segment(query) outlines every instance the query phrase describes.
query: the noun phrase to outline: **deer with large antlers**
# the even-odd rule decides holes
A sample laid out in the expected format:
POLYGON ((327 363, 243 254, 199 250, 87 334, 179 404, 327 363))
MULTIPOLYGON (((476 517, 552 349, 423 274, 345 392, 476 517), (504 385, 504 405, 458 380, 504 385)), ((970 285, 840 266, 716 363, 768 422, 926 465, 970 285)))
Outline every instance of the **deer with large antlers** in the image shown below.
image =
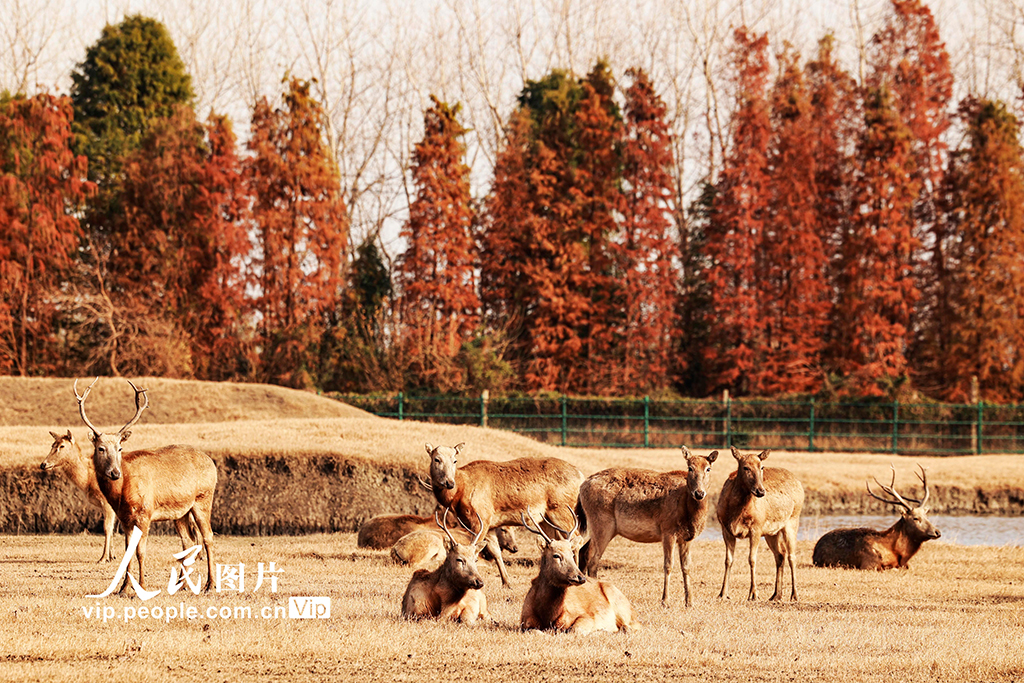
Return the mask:
MULTIPOLYGON (((74 388, 82 420, 91 431, 94 450, 93 463, 99 487, 120 521, 127 540, 133 529, 138 527, 142 534, 136 550, 140 587, 145 588, 144 571, 147 539, 151 523, 160 520, 173 520, 185 550, 190 518, 198 526, 207 560, 207 578, 204 590, 211 590, 213 577, 211 514, 217 480, 216 466, 208 455, 190 446, 178 445, 122 453, 122 444, 131 436, 131 427, 137 423, 149 404, 145 389, 140 389, 128 381, 135 393, 136 413, 116 434, 104 434, 91 423, 86 413, 85 402, 98 377, 80 396, 77 391, 77 379, 74 388)), ((119 592, 126 593, 129 582, 129 571, 119 592)))
POLYGON ((678 544, 686 607, 692 606, 690 579, 689 545, 704 529, 707 516, 707 487, 712 465, 718 455, 717 450, 706 456, 694 455, 684 445, 681 449, 689 468, 685 471, 659 472, 635 468, 611 468, 592 475, 581 484, 576 511, 587 527, 590 539, 580 552, 580 565, 590 577, 596 577, 599 561, 610 541, 617 535, 639 543, 662 543, 664 576, 662 602, 667 605, 670 573, 672 569, 674 547, 678 544))
POLYGON ((780 468, 765 468, 763 462, 770 454, 769 450, 745 455, 732 446, 732 453, 737 462, 737 470, 730 474, 723 487, 717 503, 717 513, 726 547, 725 570, 720 597, 727 598, 730 572, 738 538, 750 538, 749 562, 751 582, 748 600, 757 600, 756 573, 757 552, 760 540, 763 536, 775 556, 776 564, 775 591, 769 600, 781 600, 784 563, 788 560, 792 587, 791 600, 797 600, 795 581, 795 555, 800 514, 804 500, 804 488, 790 471, 780 468))
MULTIPOLYGON (((428 443, 425 447, 430 457, 430 484, 438 505, 450 509, 469 525, 474 518, 480 519, 484 533, 499 526, 520 526, 521 510, 528 510, 546 524, 553 513, 566 506, 571 511, 576 502, 583 475, 577 467, 559 458, 523 458, 502 462, 477 460, 458 468, 457 460, 465 446, 463 442, 454 447, 434 446, 428 443)), ((507 572, 496 542, 493 548, 489 547, 495 558, 503 586, 509 585, 507 572)))
POLYGON ((574 559, 574 536, 579 528, 579 520, 570 508, 574 523, 572 530, 566 531, 547 520, 547 525, 560 532, 565 538, 552 539, 528 511, 521 513, 521 523, 528 530, 542 538, 543 548, 538 575, 533 581, 525 598, 521 614, 521 629, 527 630, 533 629, 567 631, 585 635, 595 631, 627 631, 636 625, 636 616, 628 600, 620 590, 610 582, 587 578, 580 570, 574 559), (527 523, 526 515, 532 524, 527 523))
POLYGON ((443 520, 437 517, 439 511, 435 511, 435 522, 444 533, 448 542, 446 559, 438 568, 432 571, 421 569, 414 573, 408 585, 402 600, 402 615, 408 619, 431 618, 441 620, 449 620, 471 625, 481 621, 490 621, 486 598, 482 590, 483 582, 476 568, 476 557, 483 546, 479 544, 483 528, 476 533, 469 544, 459 544, 452 535, 447 525, 447 519, 451 510, 446 508, 443 520))
POLYGON ((900 495, 895 488, 895 470, 892 466, 892 479, 889 487, 875 480, 876 484, 890 497, 879 496, 871 490, 870 482, 866 482, 869 495, 882 502, 900 509, 901 517, 892 527, 882 531, 866 528, 847 528, 832 530, 821 537, 815 545, 812 558, 815 566, 881 570, 895 568, 904 568, 926 540, 941 538, 941 532, 927 517, 927 503, 930 493, 924 468, 919 465, 920 471, 918 475, 924 489, 923 497, 919 500, 900 495))

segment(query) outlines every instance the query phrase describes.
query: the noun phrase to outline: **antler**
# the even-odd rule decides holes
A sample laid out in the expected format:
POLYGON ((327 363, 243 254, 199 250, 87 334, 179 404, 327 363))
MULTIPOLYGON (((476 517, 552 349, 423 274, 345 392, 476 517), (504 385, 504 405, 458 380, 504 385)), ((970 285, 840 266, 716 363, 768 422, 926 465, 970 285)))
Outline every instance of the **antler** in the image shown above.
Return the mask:
POLYGON ((433 485, 428 482, 424 480, 421 476, 417 475, 417 480, 421 487, 429 491, 433 492, 433 485))
POLYGON ((892 471, 892 480, 889 486, 883 485, 875 478, 876 483, 882 490, 895 498, 895 500, 891 500, 877 495, 871 490, 869 481, 867 484, 867 488, 869 495, 887 504, 894 505, 899 505, 903 507, 908 511, 912 510, 910 503, 921 505, 921 502, 915 499, 902 497, 894 488, 896 472, 894 467, 891 463, 890 467, 892 471))
POLYGON ((521 519, 524 527, 529 531, 540 536, 549 544, 553 543, 552 539, 547 535, 532 516, 532 513, 527 509, 525 513, 521 512, 521 519), (526 515, 528 515, 530 520, 536 528, 536 530, 530 527, 526 520, 526 515))
POLYGON ((138 389, 131 380, 127 380, 135 392, 136 415, 125 425, 119 430, 118 434, 123 434, 139 421, 143 412, 148 406, 148 396, 145 389, 138 389), (139 400, 140 394, 145 401, 141 404, 139 400))
POLYGON ((81 396, 77 391, 77 377, 75 380, 73 390, 78 401, 81 417, 86 426, 92 431, 94 435, 99 435, 100 431, 91 423, 86 414, 84 406, 84 402, 90 393, 92 388, 96 383, 99 378, 98 375, 81 396))
POLYGON ((542 519, 548 523, 552 527, 564 535, 566 540, 569 540, 574 533, 579 529, 579 520, 572 508, 566 505, 574 521, 574 526, 571 530, 567 532, 562 528, 552 522, 546 514, 542 519))
POLYGON ((922 465, 918 464, 920 470, 920 474, 918 474, 919 479, 921 480, 924 488, 924 494, 922 499, 920 503, 919 502, 920 507, 925 507, 926 504, 929 497, 930 493, 927 483, 926 475, 926 471, 922 465))
POLYGON ((458 545, 458 544, 451 534, 447 526, 447 518, 450 511, 450 507, 446 508, 443 522, 438 518, 439 509, 435 509, 434 515, 435 521, 439 527, 443 530, 445 534, 454 547, 458 545))

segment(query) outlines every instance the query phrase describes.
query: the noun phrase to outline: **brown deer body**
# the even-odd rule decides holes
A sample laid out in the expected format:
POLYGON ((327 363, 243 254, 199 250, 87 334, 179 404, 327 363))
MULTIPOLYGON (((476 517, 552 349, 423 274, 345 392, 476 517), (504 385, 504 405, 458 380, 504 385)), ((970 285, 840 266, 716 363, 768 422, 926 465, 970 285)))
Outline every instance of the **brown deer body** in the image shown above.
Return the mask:
MULTIPOLYGON (((446 556, 445 537, 435 526, 434 529, 418 529, 399 538, 391 547, 391 557, 398 563, 415 566, 432 565, 442 560, 446 556)), ((518 551, 512 530, 504 527, 490 530, 487 536, 497 535, 498 544, 502 549, 514 553, 518 551)), ((457 542, 468 545, 472 536, 468 531, 456 529, 449 530, 457 542)), ((491 538, 488 539, 479 556, 481 559, 494 561, 494 557, 489 550, 491 538)))
POLYGON ((65 435, 50 432, 54 440, 49 454, 40 466, 43 471, 57 470, 63 472, 77 488, 85 492, 92 504, 100 508, 103 512, 104 544, 99 562, 111 561, 112 557, 112 538, 116 521, 116 514, 99 488, 91 456, 85 456, 69 429, 65 435))
POLYGON ((618 588, 606 581, 590 580, 581 572, 574 559, 572 538, 578 527, 578 521, 570 532, 562 532, 565 539, 553 540, 535 522, 536 530, 527 524, 525 517, 521 523, 529 530, 541 536, 544 541, 538 576, 534 579, 525 598, 521 614, 521 629, 526 630, 534 629, 565 631, 584 635, 597 631, 627 631, 637 625, 636 616, 628 600, 618 588))
POLYGON ((821 537, 815 545, 812 558, 814 566, 880 570, 896 568, 904 568, 925 541, 940 538, 942 534, 927 517, 928 510, 926 506, 929 494, 925 471, 922 467, 919 476, 924 488, 924 495, 921 501, 903 496, 895 490, 895 472, 894 468, 892 483, 888 486, 875 482, 893 498, 887 499, 873 493, 868 483, 868 494, 885 503, 902 508, 900 519, 891 527, 882 531, 865 528, 848 528, 832 530, 821 537))
MULTIPOLYGON (((432 517, 403 514, 387 514, 375 516, 361 525, 357 535, 357 546, 361 548, 384 549, 393 548, 400 539, 415 532, 424 531, 431 533, 438 539, 443 541, 444 537, 435 525, 432 517)), ((480 555, 484 559, 494 559, 491 551, 492 541, 503 550, 514 554, 518 551, 514 531, 510 528, 500 527, 492 530, 487 535, 488 544, 480 555)))
MULTIPOLYGON (((451 509, 468 524, 478 517, 485 533, 499 526, 521 526, 521 511, 526 510, 538 518, 550 517, 552 513, 566 507, 571 511, 576 502, 583 475, 574 465, 558 458, 524 458, 503 462, 478 460, 457 468, 457 458, 466 444, 459 444, 453 447, 425 445, 431 460, 430 469, 432 490, 439 505, 451 509)), ((508 575, 499 551, 495 557, 503 585, 508 586, 508 575)))
MULTIPOLYGON (((130 428, 140 419, 149 402, 146 394, 129 381, 135 393, 136 415, 115 434, 106 435, 93 426, 85 413, 85 403, 92 385, 81 396, 75 391, 83 421, 93 434, 93 463, 99 487, 120 521, 127 540, 133 529, 138 526, 142 535, 136 550, 140 586, 145 589, 144 570, 147 540, 151 523, 160 520, 173 520, 184 547, 190 530, 190 517, 198 527, 207 559, 207 579, 204 590, 212 588, 213 579, 211 514, 217 480, 216 466, 208 455, 190 446, 180 445, 122 453, 121 445, 131 435, 130 428)), ((125 577, 121 592, 127 592, 130 571, 125 577)))
POLYGON ((402 602, 402 616, 408 619, 418 619, 429 618, 441 620, 449 620, 471 625, 481 621, 490 621, 486 598, 482 590, 483 581, 477 570, 475 560, 481 546, 477 545, 482 534, 478 532, 469 544, 459 544, 451 535, 446 525, 449 510, 445 510, 445 521, 437 520, 437 524, 445 533, 449 544, 444 562, 433 571, 421 569, 414 573, 406 589, 402 602))
POLYGON ((662 602, 667 604, 669 580, 672 567, 674 546, 678 544, 686 607, 691 606, 689 545, 704 529, 707 517, 707 486, 712 464, 717 459, 718 451, 714 451, 707 456, 694 456, 685 446, 681 449, 689 467, 686 471, 659 472, 632 468, 611 468, 593 475, 583 482, 580 488, 577 512, 591 539, 581 550, 579 564, 590 577, 596 577, 600 559, 611 540, 617 535, 639 543, 662 543, 664 554, 664 576, 662 602))
POLYGON ((763 463, 771 451, 765 450, 758 454, 743 455, 733 446, 732 452, 737 461, 737 471, 730 474, 722 489, 717 506, 717 513, 726 547, 725 570, 720 597, 727 598, 729 579, 737 538, 750 538, 749 560, 751 583, 748 599, 757 600, 756 573, 757 552, 760 540, 763 536, 776 558, 776 583, 771 600, 781 600, 781 588, 785 564, 788 558, 792 588, 791 599, 797 600, 795 580, 795 556, 799 519, 804 499, 804 488, 790 471, 779 468, 764 468, 763 463))

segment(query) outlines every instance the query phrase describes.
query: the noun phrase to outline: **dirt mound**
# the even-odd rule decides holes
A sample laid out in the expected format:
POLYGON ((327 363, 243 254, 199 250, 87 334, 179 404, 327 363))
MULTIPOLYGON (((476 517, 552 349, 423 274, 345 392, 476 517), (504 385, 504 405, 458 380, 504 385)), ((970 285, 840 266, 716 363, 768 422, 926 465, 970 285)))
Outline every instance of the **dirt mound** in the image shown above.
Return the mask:
MULTIPOLYGON (((223 382, 206 382, 145 377, 132 380, 141 388, 147 388, 150 404, 142 422, 154 424, 203 423, 287 418, 366 417, 368 413, 343 403, 310 393, 270 385, 223 382)), ((38 378, 0 377, 0 425, 40 426, 81 424, 72 388, 74 380, 66 378, 38 378)), ((120 425, 125 423, 134 413, 134 394, 125 379, 104 377, 96 383, 89 398, 88 407, 89 418, 98 426, 120 425)), ((93 380, 84 378, 77 383, 80 393, 93 380)))

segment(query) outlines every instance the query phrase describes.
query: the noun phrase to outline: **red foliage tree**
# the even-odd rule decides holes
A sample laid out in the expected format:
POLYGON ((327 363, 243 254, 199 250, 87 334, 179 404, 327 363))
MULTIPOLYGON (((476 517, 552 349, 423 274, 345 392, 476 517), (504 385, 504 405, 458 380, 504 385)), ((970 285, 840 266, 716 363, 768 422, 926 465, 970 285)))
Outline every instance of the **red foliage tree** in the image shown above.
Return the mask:
POLYGON ((1024 400, 1024 266, 1020 257, 1024 250, 1024 152, 1019 139, 1019 123, 1002 103, 970 98, 961 105, 961 114, 967 129, 967 147, 953 155, 947 182, 949 202, 944 213, 947 231, 959 236, 950 255, 951 268, 950 306, 952 318, 946 346, 937 346, 926 369, 945 398, 955 401, 970 401, 972 377, 976 377, 981 398, 993 402, 1024 400))
POLYGON ((657 94, 645 71, 635 69, 626 72, 632 82, 625 92, 625 134, 622 146, 623 207, 619 270, 622 274, 623 323, 621 356, 616 359, 616 390, 623 393, 647 392, 668 387, 672 363, 673 337, 677 324, 677 273, 673 263, 680 258, 678 246, 671 229, 671 203, 674 191, 670 169, 673 164, 671 142, 665 104, 657 94))
POLYGON ((259 376, 267 380, 296 387, 312 385, 318 374, 318 346, 325 328, 324 313, 336 309, 344 280, 343 267, 348 238, 348 220, 340 190, 339 173, 325 140, 325 117, 321 105, 311 97, 309 83, 292 78, 280 106, 275 109, 265 97, 253 107, 251 136, 247 146, 253 155, 247 164, 248 187, 254 198, 253 213, 257 254, 253 264, 253 284, 258 291, 255 307, 259 315, 258 338, 261 349, 259 376))
POLYGON ((94 187, 85 180, 87 161, 71 152, 73 108, 68 98, 41 94, 31 98, 20 97, 0 99, 0 371, 23 375, 55 372, 58 368, 58 326, 55 322, 59 312, 54 300, 58 288, 71 269, 81 233, 75 214, 94 187))
POLYGON ((134 339, 121 341, 119 370, 134 374, 184 375, 207 379, 226 379, 241 373, 244 302, 244 274, 241 260, 250 250, 245 228, 249 200, 244 189, 241 163, 236 152, 236 139, 226 118, 212 116, 206 127, 198 122, 192 109, 182 106, 169 118, 153 120, 138 147, 123 160, 123 178, 120 189, 124 212, 110 232, 112 246, 107 283, 126 319, 124 325, 135 330, 134 339))
POLYGON ((433 106, 426 111, 424 137, 414 148, 412 176, 417 192, 401 235, 408 243, 396 266, 404 350, 409 361, 412 384, 445 392, 461 390, 466 378, 454 359, 478 329, 480 301, 476 293, 474 269, 477 259, 473 228, 474 219, 469 184, 469 169, 464 162, 465 146, 459 139, 467 132, 457 120, 459 106, 451 107, 432 97, 433 106))
POLYGON ((769 201, 768 154, 771 130, 770 112, 766 92, 769 68, 766 35, 754 36, 741 27, 734 34, 733 65, 737 107, 730 124, 731 142, 717 186, 707 230, 708 285, 711 296, 710 308, 711 344, 705 354, 711 377, 710 387, 728 388, 739 394, 752 391, 751 373, 766 358, 765 325, 759 306, 764 260, 762 239, 769 201))
POLYGON ((828 280, 829 253, 818 196, 818 158, 811 97, 796 55, 788 51, 780 55, 780 73, 770 94, 772 134, 768 158, 769 172, 767 188, 771 201, 765 212, 762 242, 763 266, 758 279, 765 350, 762 360, 751 371, 751 389, 758 394, 799 393, 815 392, 822 382, 822 357, 831 307, 831 293, 828 280))
POLYGON ((914 205, 921 187, 914 173, 913 138, 892 103, 888 90, 884 87, 867 93, 865 104, 865 128, 857 148, 858 172, 855 181, 853 221, 842 244, 838 300, 836 313, 837 331, 834 354, 838 361, 840 371, 850 379, 846 391, 862 394, 881 395, 907 376, 907 348, 912 308, 919 295, 914 276, 914 255, 919 243, 914 235, 914 205))

